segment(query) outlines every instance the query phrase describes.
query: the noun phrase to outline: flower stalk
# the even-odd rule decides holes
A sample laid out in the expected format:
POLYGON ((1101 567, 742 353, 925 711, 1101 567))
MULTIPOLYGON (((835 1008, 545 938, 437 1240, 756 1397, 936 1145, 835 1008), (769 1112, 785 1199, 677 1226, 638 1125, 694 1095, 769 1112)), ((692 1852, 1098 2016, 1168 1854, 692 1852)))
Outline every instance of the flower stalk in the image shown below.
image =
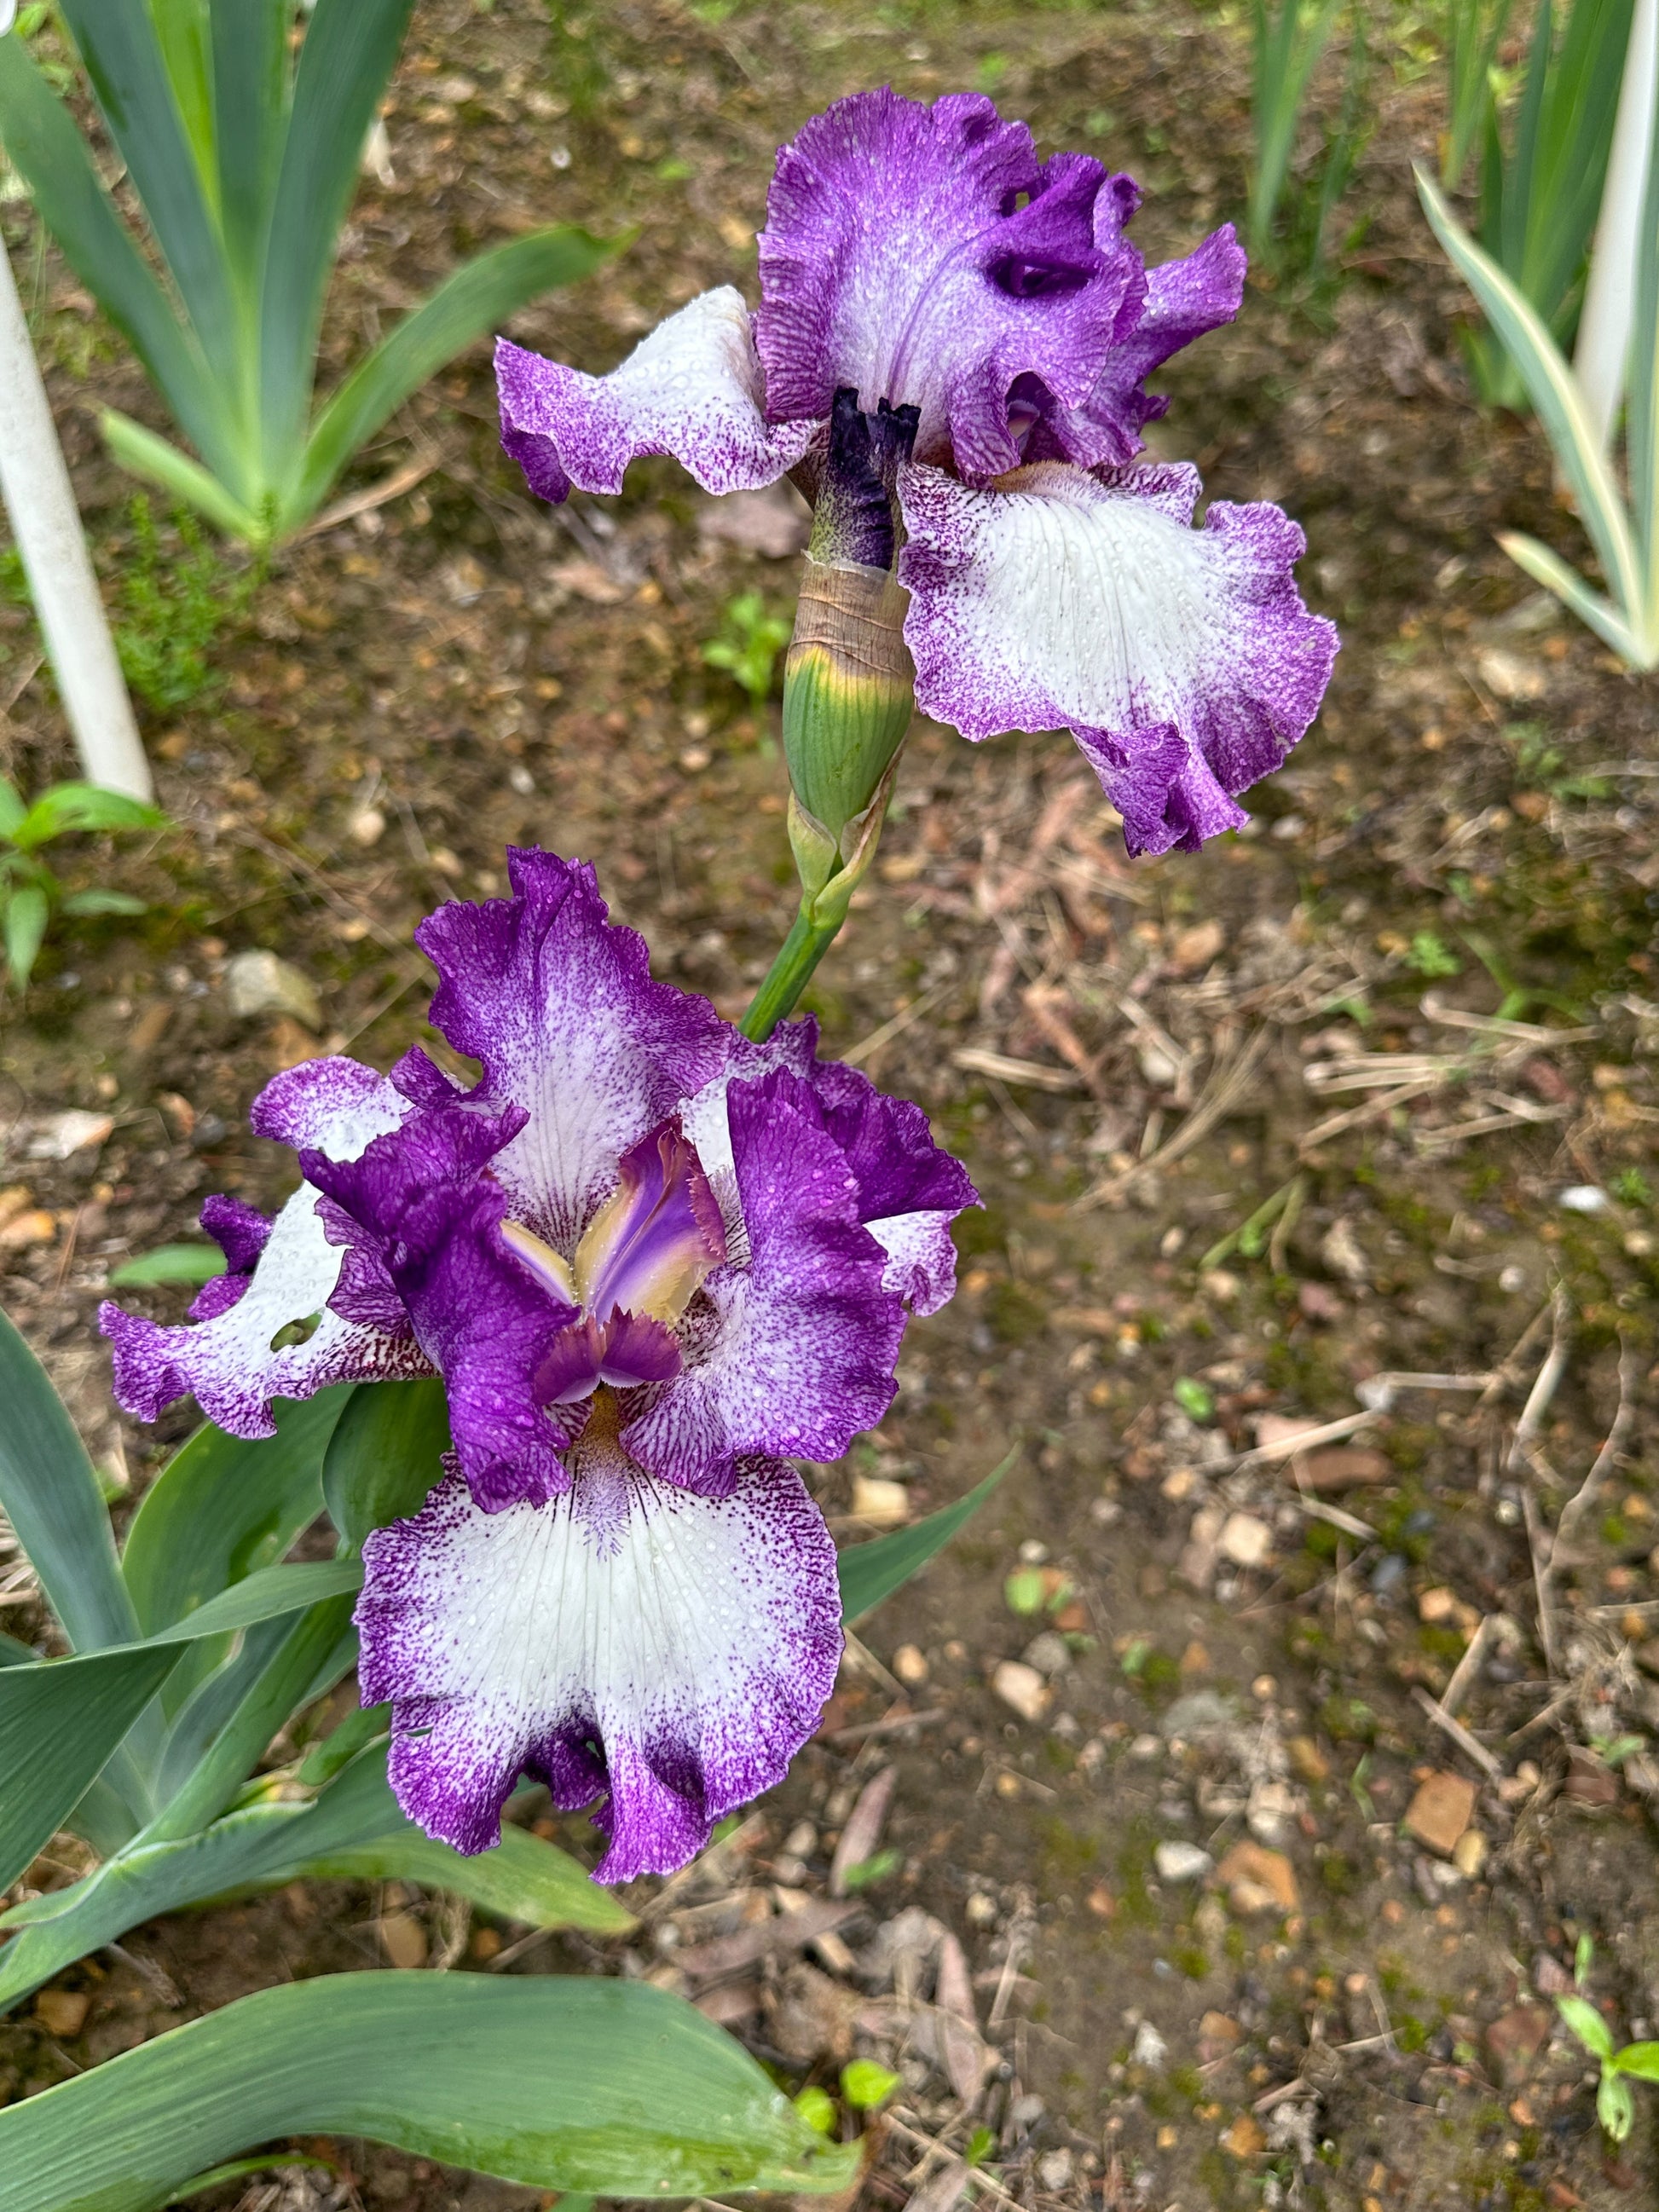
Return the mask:
POLYGON ((914 668, 902 632, 908 596, 888 570, 861 562, 818 558, 808 554, 785 674, 782 735, 791 783, 787 828, 803 896, 795 921, 741 1024, 746 1035, 763 1042, 789 1013, 847 917, 852 897, 874 860, 902 745, 914 713, 914 668))
POLYGON ((861 410, 856 390, 847 386, 836 392, 824 452, 803 466, 815 511, 786 670, 781 726, 792 790, 787 825, 803 895, 799 914, 741 1026, 759 1042, 788 1013, 846 917, 852 897, 874 859, 902 747, 915 710, 915 668, 903 631, 910 598, 893 572, 903 535, 896 495, 898 471, 910 459, 920 417, 914 405, 861 410))

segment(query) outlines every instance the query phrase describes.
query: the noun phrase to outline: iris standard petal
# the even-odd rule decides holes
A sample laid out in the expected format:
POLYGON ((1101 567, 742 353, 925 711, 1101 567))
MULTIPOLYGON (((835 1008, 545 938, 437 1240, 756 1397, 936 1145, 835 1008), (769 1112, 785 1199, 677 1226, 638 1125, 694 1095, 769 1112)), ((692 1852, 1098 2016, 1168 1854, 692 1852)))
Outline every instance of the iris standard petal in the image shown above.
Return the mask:
POLYGON ((815 1061, 808 1077, 824 1111, 826 1127, 842 1152, 859 1185, 859 1216, 888 1256, 883 1283, 917 1314, 931 1314, 947 1302, 954 1291, 956 1252, 949 1225, 957 1212, 981 1201, 965 1168, 935 1142, 927 1115, 913 1102, 884 1095, 860 1071, 836 1061, 815 1061))
POLYGON ((500 339, 495 356, 503 448, 522 468, 532 492, 558 502, 574 487, 590 493, 617 494, 630 461, 645 454, 672 454, 709 492, 719 494, 769 486, 802 459, 812 435, 813 423, 769 417, 747 306, 735 288, 721 287, 695 298, 650 332, 620 366, 604 376, 587 374, 500 339))
POLYGON ((901 473, 900 495, 908 538, 897 573, 912 594, 905 632, 917 668, 917 705, 974 740, 1012 730, 1070 728, 1121 814, 1131 853, 1196 848, 1202 839, 1246 819, 1233 798, 1279 764, 1316 716, 1338 647, 1334 626, 1304 609, 1291 572, 1305 545, 1301 531, 1274 506, 1213 503, 1200 531, 1189 526, 1200 480, 1188 466, 1144 466, 1095 474, 1053 462, 1019 470, 992 490, 973 490, 933 469, 913 465, 901 473))
POLYGON ((915 404, 921 413, 915 453, 971 475, 993 475, 1018 465, 1021 452, 1009 424, 1008 393, 1019 378, 1034 378, 1050 401, 1076 406, 1091 392, 1110 348, 1134 327, 1145 288, 1141 258, 1117 233, 1139 194, 1091 157, 1065 154, 1041 162, 1026 125, 1001 119, 988 98, 950 94, 928 107, 883 88, 842 100, 808 123, 779 156, 758 246, 763 294, 754 335, 765 368, 767 410, 775 419, 827 418, 837 388, 855 387, 862 409, 915 404), (1096 222, 1103 202, 1113 219, 1096 222))
POLYGON ((1089 395, 1073 408, 1033 392, 1034 422, 1022 445, 1024 460, 1064 459, 1088 467, 1127 465, 1142 448, 1141 428, 1166 413, 1168 399, 1146 392, 1144 380, 1173 354, 1237 316, 1242 303, 1247 258, 1230 223, 1210 234, 1189 256, 1148 269, 1145 299, 1134 325, 1108 353, 1089 395))
MULTIPOLYGON (((683 1109, 687 1133, 695 1137, 711 1182, 736 1221, 740 1219, 725 1100, 726 1084, 781 1071, 799 1079, 810 1094, 816 1115, 843 1158, 854 1180, 855 1215, 888 1255, 882 1285, 916 1314, 931 1314, 948 1301, 954 1290, 956 1252, 949 1225, 957 1212, 981 1201, 963 1165, 935 1143, 927 1115, 915 1103, 881 1093, 860 1070, 817 1057, 818 1024, 811 1015, 780 1025, 761 1046, 733 1032, 726 1075, 683 1109)), ((793 1093, 797 1111, 806 1103, 803 1091, 793 1093)), ((746 1231, 737 1232, 746 1252, 746 1231)))
MULTIPOLYGON (((100 1307, 100 1328, 113 1344, 113 1395, 130 1414, 150 1421, 175 1398, 192 1394, 206 1416, 230 1433, 254 1439, 276 1433, 270 1403, 274 1397, 307 1398, 330 1383, 430 1373, 407 1323, 394 1310, 343 1314, 330 1304, 342 1281, 343 1253, 328 1237, 315 1184, 304 1182, 259 1238, 251 1211, 234 1201, 209 1200, 203 1224, 222 1242, 233 1272, 222 1288, 196 1301, 194 1322, 170 1328, 125 1313, 110 1302, 100 1307)), ((385 1078, 349 1060, 325 1057, 280 1075, 264 1091, 249 1116, 255 1133, 315 1147, 320 1158, 354 1160, 374 1139, 397 1128, 413 1109, 385 1078)))
POLYGON ((680 1100, 699 1090, 721 1066, 726 1025, 707 1000, 651 980, 647 945, 636 933, 610 922, 591 867, 538 849, 508 851, 512 899, 447 904, 416 929, 416 940, 441 975, 430 1018, 457 1050, 479 1059, 485 1071, 472 1103, 522 1109, 526 1124, 491 1164, 511 1200, 509 1212, 568 1257, 599 1205, 617 1188, 620 1158, 672 1115, 680 1100))
POLYGON ((484 1515, 456 1477, 440 1485, 419 1515, 372 1534, 364 1546, 366 1583, 357 1609, 363 1700, 393 1702, 391 1782, 408 1816, 462 1852, 477 1853, 498 1840, 501 1808, 522 1770, 545 1779, 558 1808, 572 1810, 605 1796, 594 1820, 610 1841, 596 1876, 607 1882, 677 1869, 707 1844, 714 1821, 778 1782, 813 1728, 833 1686, 842 1644, 834 1544, 797 1474, 776 1462, 745 1463, 727 1497, 712 1500, 645 1480, 595 1433, 574 1452, 574 1486, 564 1498, 484 1515))

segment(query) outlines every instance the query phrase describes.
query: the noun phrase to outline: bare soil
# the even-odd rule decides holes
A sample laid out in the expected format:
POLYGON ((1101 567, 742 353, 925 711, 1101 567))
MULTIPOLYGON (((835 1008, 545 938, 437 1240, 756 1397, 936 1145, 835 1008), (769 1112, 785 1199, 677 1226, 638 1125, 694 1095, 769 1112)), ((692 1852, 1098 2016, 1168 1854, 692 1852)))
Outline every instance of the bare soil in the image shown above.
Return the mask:
MULTIPOLYGON (((861 1629, 822 1735, 741 1831, 622 1944, 534 1943, 507 1971, 648 1972, 725 2019, 789 2083, 829 2081, 852 2051, 894 2057, 905 2081, 868 2199, 900 2205, 983 2124, 998 2206, 1524 2211, 1652 2203, 1659 2165, 1646 2091, 1629 2143, 1603 2142, 1583 2056, 1553 2023, 1583 1937, 1595 1945, 1587 1986, 1622 2039, 1656 2033, 1659 1451, 1655 1441, 1656 728, 1652 691, 1527 587, 1492 536, 1520 526, 1583 556, 1536 433, 1474 409, 1455 335, 1463 303, 1415 211, 1408 161, 1432 150, 1441 97, 1419 26, 1378 16, 1376 127, 1343 213, 1340 285, 1254 283, 1238 323, 1171 366, 1158 451, 1198 460, 1212 496, 1280 500, 1308 530, 1305 590, 1345 637, 1328 707, 1289 769, 1255 794, 1252 831, 1197 855, 1134 866, 1067 742, 914 731, 878 872, 813 990, 828 1045, 923 1104, 980 1182, 956 1303, 910 1333, 892 1417, 816 1484, 841 1535, 873 1534, 860 1479, 898 1481, 914 1513, 953 1498, 1019 1443, 1020 1461, 963 1540, 861 1629), (702 1947, 772 1912, 779 1889, 818 1896, 859 1793, 890 1765, 890 1867, 815 1951, 722 1970, 702 1947), (971 2112, 951 2081, 949 1933, 961 1948, 988 2079, 971 2112), (1553 1563, 1551 1535, 1614 1427, 1622 1345, 1626 1418, 1553 1563), (1292 1459, 1251 1448, 1358 1414, 1367 1425, 1292 1459), (1431 1711, 1478 1633, 1455 1701, 1474 1753, 1431 1711), (1552 1345, 1559 1386, 1516 1437, 1552 1345)), ((82 871, 153 897, 148 920, 59 934, 0 1045, 1 1182, 53 1217, 51 1237, 0 1254, 0 1295, 134 1495, 192 1424, 185 1407, 144 1431, 114 1415, 93 1308, 121 1258, 187 1235, 212 1190, 274 1205, 293 1168, 246 1133, 246 1103, 271 1070, 325 1047, 385 1065, 429 1032, 412 923, 441 898, 499 891, 509 841, 587 857, 665 974, 737 1012, 787 926, 792 900, 775 725, 699 658, 732 595, 755 589, 787 611, 793 566, 710 532, 711 507, 668 463, 637 467, 621 501, 538 508, 498 453, 486 348, 423 392, 353 476, 362 490, 420 454, 431 471, 403 495, 289 550, 213 658, 216 686, 147 732, 174 829, 143 851, 85 852, 82 871), (269 947, 315 983, 325 1028, 228 1012, 226 961, 269 947), (69 1106, 114 1117, 102 1146, 40 1158, 41 1125, 69 1106)), ((609 4, 552 19, 532 0, 422 5, 388 118, 395 181, 363 180, 329 320, 329 372, 468 250, 551 216, 632 239, 601 276, 523 314, 512 335, 596 369, 696 289, 751 278, 773 148, 832 95, 883 81, 920 97, 980 82, 1054 146, 1084 145, 1139 176, 1147 258, 1182 252, 1239 204, 1248 146, 1248 57, 1238 28, 1182 8, 609 4)), ((456 1948, 446 1901, 325 1886, 143 1928, 0 2027, 0 2097, 28 2094, 247 1990, 293 1976, 456 1948)), ((98 405, 161 419, 131 365, 19 204, 4 210, 93 532, 118 564, 130 489, 97 447, 98 405)), ((365 2145, 316 2145, 337 2170, 251 2185, 246 2206, 495 2207, 532 2198, 365 2145)), ((72 769, 24 615, 0 610, 0 744, 31 787, 72 769)), ((489 1971, 524 1934, 477 1917, 461 1966, 489 1971)), ((14 1602, 5 1626, 47 1638, 45 1618, 14 1602)), ((592 1860, 581 1820, 548 1829, 592 1860)))

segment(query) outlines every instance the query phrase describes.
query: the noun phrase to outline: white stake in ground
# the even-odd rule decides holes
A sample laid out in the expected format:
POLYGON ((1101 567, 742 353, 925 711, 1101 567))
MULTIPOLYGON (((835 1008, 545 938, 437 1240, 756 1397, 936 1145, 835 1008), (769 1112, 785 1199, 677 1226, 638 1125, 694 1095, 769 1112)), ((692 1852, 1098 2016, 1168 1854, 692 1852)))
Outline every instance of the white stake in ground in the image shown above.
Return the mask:
MULTIPOLYGON (((1659 0, 1636 0, 1613 133, 1573 365, 1585 408, 1603 451, 1607 448, 1626 383, 1648 163, 1659 76, 1659 0)), ((1650 240, 1645 250, 1659 250, 1650 240)))
MULTIPOLYGON (((0 242, 0 485, 87 781, 144 801, 154 801, 153 783, 88 556, 76 501, 9 259, 0 242)), ((0 0, 0 27, 8 17, 11 0, 0 0)))

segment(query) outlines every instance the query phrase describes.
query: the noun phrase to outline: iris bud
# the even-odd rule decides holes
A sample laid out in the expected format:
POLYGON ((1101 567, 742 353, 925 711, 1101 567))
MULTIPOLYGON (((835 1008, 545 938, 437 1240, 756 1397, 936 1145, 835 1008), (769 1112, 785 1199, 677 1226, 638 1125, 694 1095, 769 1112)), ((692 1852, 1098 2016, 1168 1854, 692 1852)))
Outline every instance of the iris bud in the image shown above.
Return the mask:
POLYGON ((913 712, 915 671, 902 631, 908 596, 891 575, 898 531, 895 495, 897 471, 915 441, 916 410, 881 406, 872 418, 859 410, 856 392, 848 388, 836 394, 826 451, 816 471, 814 526, 785 673, 782 737, 797 806, 849 860, 848 828, 865 816, 902 744, 913 712))

